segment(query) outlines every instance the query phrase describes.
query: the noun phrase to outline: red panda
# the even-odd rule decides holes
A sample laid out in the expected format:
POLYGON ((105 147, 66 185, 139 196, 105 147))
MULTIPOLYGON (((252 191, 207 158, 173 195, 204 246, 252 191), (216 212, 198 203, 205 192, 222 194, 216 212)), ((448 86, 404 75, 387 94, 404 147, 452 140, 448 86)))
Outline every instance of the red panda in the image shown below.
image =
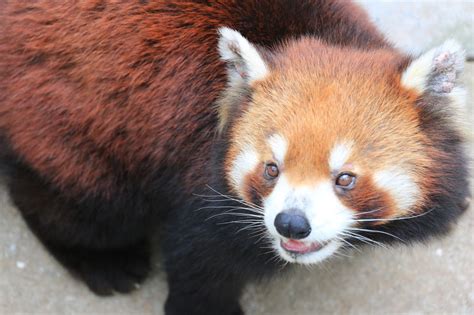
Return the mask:
POLYGON ((465 100, 458 78, 463 66, 464 51, 452 40, 418 57, 407 56, 393 48, 373 26, 364 12, 349 1, 327 0, 275 0, 127 1, 86 0, 77 2, 43 1, 2 2, 0 8, 0 159, 11 197, 34 233, 63 265, 84 281, 98 295, 130 291, 145 278, 150 268, 149 238, 159 224, 169 288, 165 314, 243 314, 238 299, 246 283, 275 274, 286 262, 314 264, 358 243, 416 241, 445 233, 465 209, 469 194, 463 136, 460 128, 459 109, 465 100))

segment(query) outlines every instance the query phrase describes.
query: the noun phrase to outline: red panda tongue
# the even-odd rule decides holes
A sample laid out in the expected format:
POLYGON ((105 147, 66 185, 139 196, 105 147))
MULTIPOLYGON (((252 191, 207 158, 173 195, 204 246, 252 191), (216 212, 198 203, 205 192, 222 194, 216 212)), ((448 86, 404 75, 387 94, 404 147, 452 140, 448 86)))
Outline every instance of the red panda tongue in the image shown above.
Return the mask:
POLYGON ((322 244, 318 243, 319 242, 307 243, 296 240, 290 240, 292 239, 285 241, 281 241, 281 245, 284 249, 288 251, 302 254, 312 252, 318 250, 322 248, 322 244))

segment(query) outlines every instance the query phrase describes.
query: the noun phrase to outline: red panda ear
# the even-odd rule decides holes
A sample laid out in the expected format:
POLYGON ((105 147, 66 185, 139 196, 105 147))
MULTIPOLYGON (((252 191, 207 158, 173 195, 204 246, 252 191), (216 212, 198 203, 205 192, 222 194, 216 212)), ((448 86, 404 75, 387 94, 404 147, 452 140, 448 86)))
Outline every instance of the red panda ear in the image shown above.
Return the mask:
POLYGON ((227 27, 219 28, 219 41, 218 46, 221 59, 228 63, 228 70, 229 84, 232 86, 243 83, 250 83, 257 80, 263 79, 268 73, 267 65, 255 47, 245 38, 238 32, 227 27))
POLYGON ((458 92, 457 82, 464 67, 465 56, 465 52, 459 44, 453 40, 449 40, 440 46, 432 49, 411 62, 402 75, 401 79, 402 85, 407 88, 417 90, 420 94, 427 93, 432 93, 449 95, 449 94, 458 92))
POLYGON ((471 133, 467 118, 467 94, 465 90, 459 83, 459 78, 463 70, 465 61, 465 52, 456 41, 450 40, 439 46, 427 52, 411 62, 402 75, 401 80, 402 85, 410 89, 417 91, 420 95, 441 96, 449 100, 449 103, 439 102, 426 102, 436 111, 442 111, 450 115, 447 115, 461 133, 470 137, 471 133))

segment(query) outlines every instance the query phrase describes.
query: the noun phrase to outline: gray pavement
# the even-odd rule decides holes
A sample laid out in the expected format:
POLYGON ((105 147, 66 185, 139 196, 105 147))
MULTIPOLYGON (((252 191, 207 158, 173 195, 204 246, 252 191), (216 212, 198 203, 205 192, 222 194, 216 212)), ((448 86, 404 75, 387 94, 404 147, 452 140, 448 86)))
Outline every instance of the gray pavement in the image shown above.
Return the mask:
POLYGON ((380 30, 384 32, 389 40, 399 48, 405 51, 416 54, 420 53, 436 45, 438 45, 448 38, 453 38, 462 43, 467 52, 468 57, 474 58, 474 37, 473 33, 474 25, 474 0, 354 0, 363 6, 368 12, 372 19, 378 26, 380 30))

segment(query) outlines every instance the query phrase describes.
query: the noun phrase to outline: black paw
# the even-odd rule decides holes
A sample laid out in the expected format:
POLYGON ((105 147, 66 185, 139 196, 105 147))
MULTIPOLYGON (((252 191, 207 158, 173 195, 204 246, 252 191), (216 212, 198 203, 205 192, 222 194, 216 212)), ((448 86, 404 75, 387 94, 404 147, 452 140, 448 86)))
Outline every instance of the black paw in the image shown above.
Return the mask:
POLYGON ((92 291, 98 295, 103 296, 108 296, 113 294, 114 292, 127 293, 138 288, 140 283, 144 281, 150 270, 150 257, 148 249, 145 245, 141 245, 124 249, 99 251, 83 250, 74 250, 62 251, 59 256, 55 253, 59 260, 76 275, 83 280, 92 291))
POLYGON ((241 307, 239 305, 232 313, 232 315, 243 315, 245 314, 241 307))
POLYGON ((169 295, 165 304, 165 314, 168 315, 244 315, 245 313, 237 302, 233 301, 225 301, 225 299, 214 299, 217 297, 215 296, 211 298, 197 295, 189 296, 169 295))
POLYGON ((136 256, 132 256, 125 253, 122 255, 116 253, 110 254, 104 253, 97 257, 83 261, 80 268, 79 273, 81 277, 92 291, 97 294, 103 296, 112 295, 114 291, 122 293, 127 293, 137 288, 140 283, 145 279, 150 269, 150 265, 148 257, 136 256))

